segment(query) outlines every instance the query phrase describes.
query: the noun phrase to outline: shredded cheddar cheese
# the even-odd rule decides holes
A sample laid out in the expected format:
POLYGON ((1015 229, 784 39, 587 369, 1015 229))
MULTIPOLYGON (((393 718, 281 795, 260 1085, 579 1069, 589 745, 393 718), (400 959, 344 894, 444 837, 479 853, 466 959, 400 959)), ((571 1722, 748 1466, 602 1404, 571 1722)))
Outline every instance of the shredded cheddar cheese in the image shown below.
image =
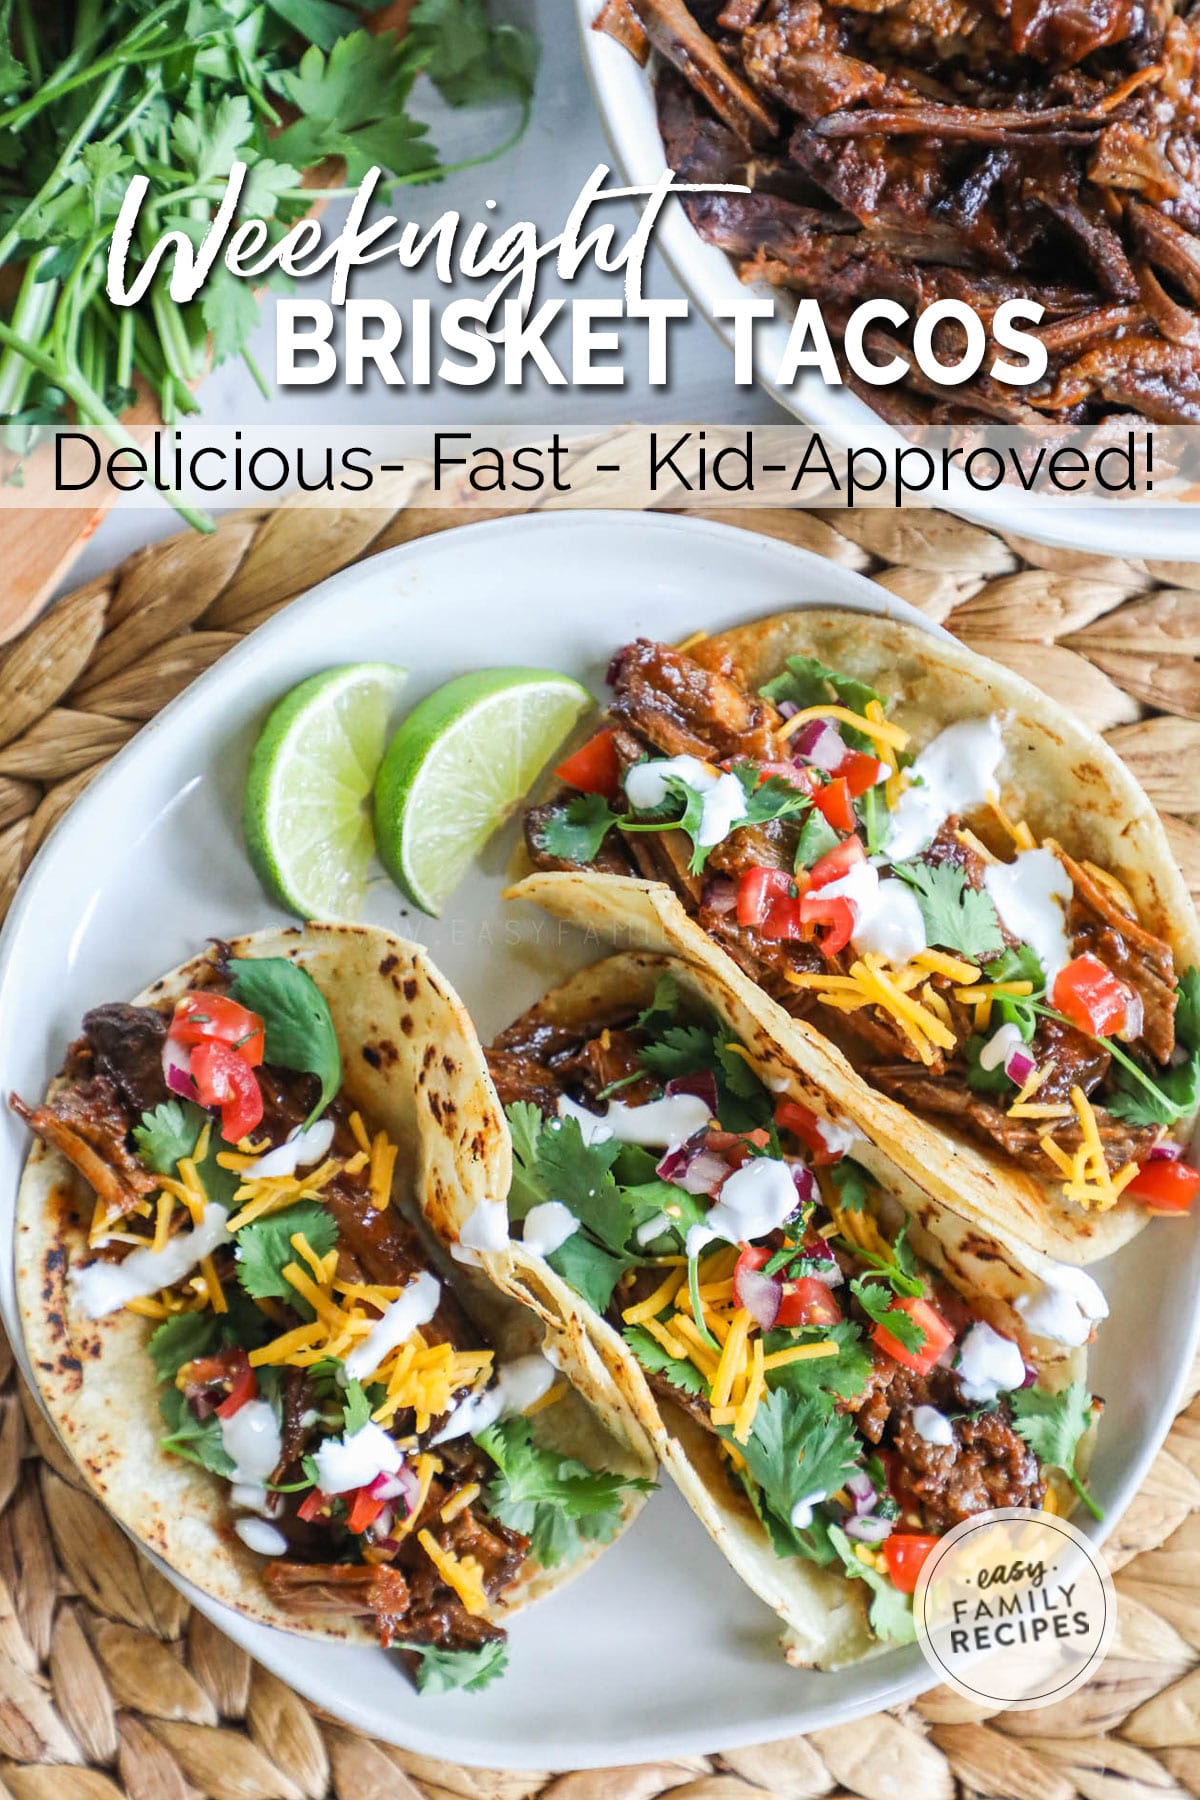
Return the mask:
POLYGON ((424 1529, 418 1533, 418 1541, 444 1581, 456 1592, 466 1610, 473 1616, 484 1616, 489 1608, 483 1584, 483 1569, 477 1558, 469 1555, 460 1558, 439 1546, 429 1530, 424 1529))
POLYGON ((479 1483, 471 1482, 452 1495, 442 1508, 440 1514, 441 1521, 449 1523, 467 1509, 480 1494, 481 1488, 479 1483))
POLYGON ((977 981, 980 974, 980 968, 972 963, 937 950, 927 948, 916 955, 913 960, 919 967, 941 974, 961 984, 967 984, 977 981))
POLYGON ((674 647, 680 654, 685 654, 708 638, 709 633, 701 628, 689 634, 674 647))
POLYGON ((900 727, 883 719, 865 718, 842 705, 821 703, 801 710, 787 720, 776 735, 782 741, 787 741, 806 723, 814 719, 827 718, 849 725, 877 743, 899 751, 904 750, 909 742, 909 734, 900 727))

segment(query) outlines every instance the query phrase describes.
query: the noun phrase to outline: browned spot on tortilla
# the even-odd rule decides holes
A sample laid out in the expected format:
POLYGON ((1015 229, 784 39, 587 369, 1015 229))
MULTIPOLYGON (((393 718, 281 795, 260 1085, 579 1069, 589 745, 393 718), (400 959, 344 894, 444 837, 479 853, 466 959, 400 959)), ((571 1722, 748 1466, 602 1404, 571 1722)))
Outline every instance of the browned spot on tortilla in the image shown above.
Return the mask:
POLYGON ((400 959, 393 953, 388 953, 381 960, 378 966, 380 975, 389 976, 398 965, 400 959))
POLYGON ((382 1065, 382 1057, 378 1049, 371 1045, 363 1045, 361 1053, 364 1061, 374 1069, 378 1071, 382 1065))
POLYGON ((427 1046, 423 1056, 422 1067, 426 1072, 430 1069, 437 1055, 436 1046, 432 1044, 427 1046))
POLYGON ((435 1090, 428 1094, 428 1105, 431 1113, 440 1125, 443 1119, 443 1106, 441 1097, 435 1090))
POLYGON ((415 1027, 413 1017, 409 1014, 404 1014, 400 1021, 400 1030, 405 1037, 412 1037, 415 1027))
POLYGON ((457 1071, 457 1066, 452 1057, 445 1053, 442 1058, 442 1065, 443 1069, 448 1076, 453 1076, 457 1071))
POLYGON ((415 977, 410 976, 405 981, 403 985, 404 996, 410 1003, 415 1001, 419 990, 419 985, 415 977))

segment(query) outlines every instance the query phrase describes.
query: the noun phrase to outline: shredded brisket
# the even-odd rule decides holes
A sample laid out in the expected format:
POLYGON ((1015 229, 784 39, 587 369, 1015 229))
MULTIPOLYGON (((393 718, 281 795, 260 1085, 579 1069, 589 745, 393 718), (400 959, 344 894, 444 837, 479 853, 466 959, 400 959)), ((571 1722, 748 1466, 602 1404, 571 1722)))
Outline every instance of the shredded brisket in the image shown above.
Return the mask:
POLYGON ((998 418, 1046 430, 1132 410, 1164 423, 1200 419, 1200 10, 1188 0, 857 0, 839 6, 820 0, 610 0, 597 22, 643 60, 652 45, 662 60, 657 86, 660 125, 668 159, 681 181, 743 183, 750 194, 698 194, 684 201, 699 235, 730 253, 742 274, 820 300, 835 332, 858 302, 887 296, 912 309, 945 297, 966 300, 987 322, 1003 299, 1030 296, 1043 302, 1050 371, 1033 390, 1004 389, 982 375, 951 389, 911 379, 894 388, 852 387, 900 425, 998 418))

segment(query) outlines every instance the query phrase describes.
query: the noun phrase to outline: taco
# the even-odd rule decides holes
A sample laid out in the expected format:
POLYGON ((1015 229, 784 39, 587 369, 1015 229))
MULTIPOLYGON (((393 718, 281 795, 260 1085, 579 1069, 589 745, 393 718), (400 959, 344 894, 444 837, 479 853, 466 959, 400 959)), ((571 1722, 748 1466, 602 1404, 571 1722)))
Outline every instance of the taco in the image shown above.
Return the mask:
MULTIPOLYGON (((790 1661, 832 1667, 913 1636, 910 1593, 930 1547, 960 1520, 1000 1505, 1067 1510, 1085 1495, 1083 1444, 1098 1409, 1085 1382, 1086 1345, 1108 1306, 1090 1275, 987 1235, 907 1179, 790 1060, 732 986, 676 960, 629 952, 586 969, 550 993, 493 1042, 488 1065, 507 1114, 515 1154, 504 1236, 490 1224, 482 1260, 493 1280, 617 1373, 624 1409, 653 1436, 661 1460, 734 1569, 780 1616, 790 1661)), ((430 1215, 444 1243, 478 1245, 483 1235, 461 1201, 430 1215)))
POLYGON ((567 787, 525 817, 529 854, 542 871, 517 891, 629 942, 668 949, 741 984, 750 1003, 804 1068, 909 1175, 989 1228, 1015 1232, 1049 1253, 1083 1263, 1112 1252, 1156 1211, 1182 1211, 1200 1190, 1200 1174, 1181 1160, 1200 1096, 1200 940, 1195 911, 1151 804, 1108 746, 1024 681, 958 645, 888 619, 817 608, 785 614, 675 649, 639 640, 615 657, 609 721, 559 772, 567 787))
POLYGON ((508 1141, 467 1013, 420 949, 375 929, 315 925, 221 943, 160 980, 133 1002, 95 1007, 42 1105, 12 1102, 38 1138, 22 1179, 17 1216, 17 1287, 30 1365, 43 1406, 92 1489, 138 1539, 210 1596, 277 1627, 397 1647, 423 1690, 481 1686, 503 1667, 506 1618, 583 1566, 632 1518, 652 1482, 653 1452, 636 1422, 611 1431, 555 1371, 533 1317, 468 1269, 436 1273, 431 1247, 402 1207, 448 1195, 470 1210, 509 1184, 508 1141))

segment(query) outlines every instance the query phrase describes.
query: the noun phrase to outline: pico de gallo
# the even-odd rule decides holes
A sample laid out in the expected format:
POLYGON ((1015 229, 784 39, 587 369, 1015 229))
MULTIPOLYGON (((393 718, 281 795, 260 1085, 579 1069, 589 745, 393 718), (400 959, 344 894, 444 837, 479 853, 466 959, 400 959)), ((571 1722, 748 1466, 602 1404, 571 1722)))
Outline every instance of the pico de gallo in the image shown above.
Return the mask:
POLYGON ((320 987, 287 958, 234 959, 221 951, 173 1005, 102 1005, 87 1013, 60 1080, 40 1107, 11 1100, 32 1131, 69 1160, 93 1194, 78 1220, 88 1253, 70 1269, 71 1308, 88 1321, 126 1309, 148 1320, 146 1349, 160 1384, 164 1451, 192 1462, 228 1484, 228 1533, 262 1560, 262 1582, 284 1613, 371 1621, 384 1647, 396 1645, 423 1692, 482 1687, 503 1670, 506 1648, 496 1609, 529 1566, 553 1567, 616 1531, 627 1492, 650 1484, 575 1462, 538 1440, 535 1415, 566 1392, 554 1368, 539 1353, 505 1360, 430 1267, 416 1230, 392 1203, 397 1146, 365 1120, 344 1095, 336 1030, 320 987))
POLYGON ((509 1228, 621 1334, 657 1396, 718 1440, 729 1481, 748 1498, 777 1555, 834 1567, 869 1586, 870 1625, 881 1639, 904 1641, 912 1635, 910 1595, 931 1546, 959 1521, 995 1506, 1093 1505, 1076 1468, 1076 1448, 1100 1409, 1081 1380, 1054 1391, 1041 1384, 1030 1341, 1080 1349, 1108 1310, 1102 1291, 1084 1271, 1057 1265, 1018 1296, 1001 1332, 978 1297, 960 1290, 913 1250, 907 1212, 855 1158, 856 1134, 763 1085, 742 1043, 716 1017, 697 1012, 668 968, 641 1010, 596 1008, 576 1025, 559 1002, 536 1006, 495 1040, 488 1062, 510 1124, 515 1154, 509 1228))
POLYGON ((526 842, 535 867, 638 876, 667 884, 701 928, 789 1013, 812 1020, 844 1047, 866 1079, 919 1113, 945 1119, 1051 1183, 1075 1206, 1106 1212, 1126 1193, 1158 1212, 1184 1211, 1200 1192, 1200 1173, 1182 1155, 1200 1100, 1200 970, 1177 971, 1171 947, 1140 924, 1131 896, 1112 875, 1010 817, 1002 802, 1005 720, 964 717, 919 747, 873 688, 808 656, 792 656, 778 677, 752 693, 707 640, 687 651, 640 639, 618 652, 608 674, 614 692, 603 728, 560 767, 561 793, 526 812, 526 842))

